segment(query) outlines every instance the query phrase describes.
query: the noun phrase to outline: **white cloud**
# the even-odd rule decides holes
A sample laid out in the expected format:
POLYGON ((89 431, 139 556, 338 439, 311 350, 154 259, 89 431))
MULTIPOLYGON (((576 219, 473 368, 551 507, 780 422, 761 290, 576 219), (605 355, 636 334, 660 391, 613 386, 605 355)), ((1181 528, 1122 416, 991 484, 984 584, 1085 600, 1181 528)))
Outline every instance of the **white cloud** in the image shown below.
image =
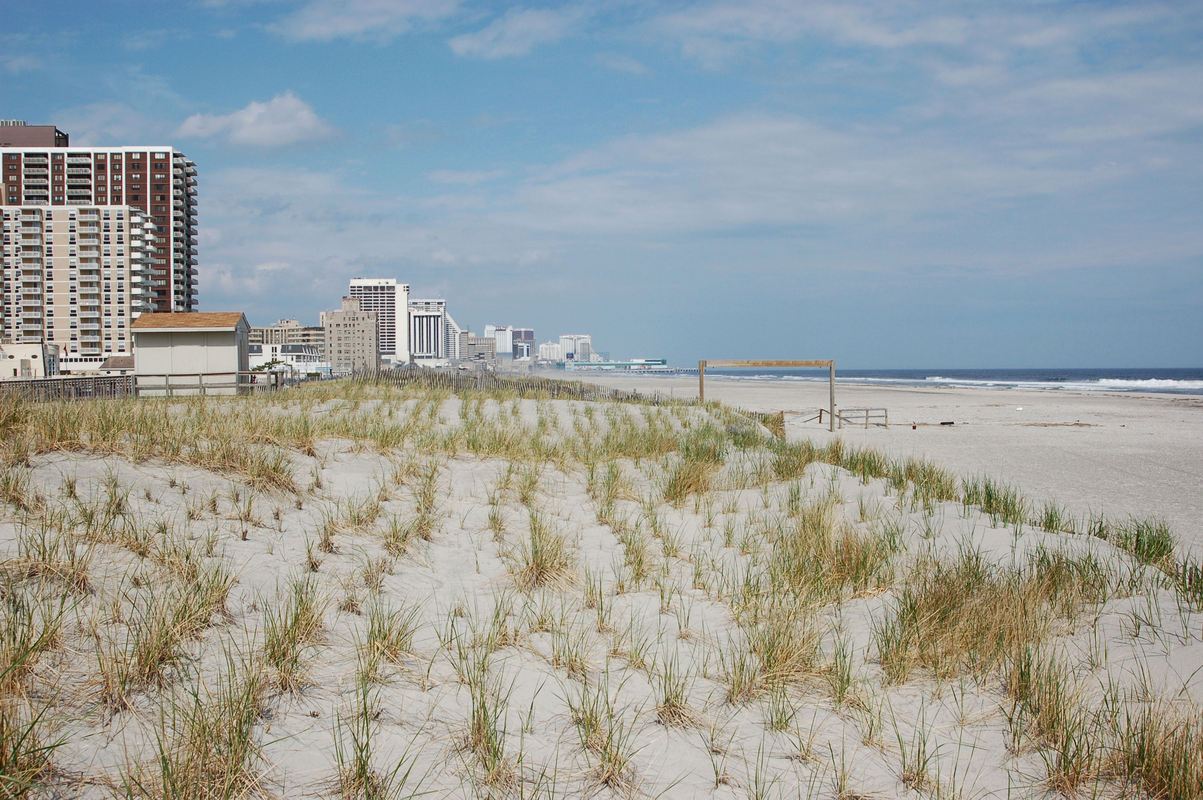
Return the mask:
POLYGON ((398 149, 415 146, 432 144, 445 140, 449 135, 444 127, 431 120, 423 119, 400 123, 387 124, 384 128, 384 145, 398 149))
POLYGON ((269 27, 273 31, 289 39, 300 41, 328 41, 344 37, 387 40, 407 32, 416 25, 432 23, 447 18, 457 11, 460 0, 311 0, 302 7, 269 27))
POLYGON ((597 63, 604 67, 615 71, 633 75, 639 75, 646 74, 649 70, 643 63, 627 55, 616 53, 601 53, 596 58, 597 63))
POLYGON ((774 0, 717 0, 660 15, 651 20, 651 31, 680 47, 683 54, 709 67, 724 66, 749 49, 765 44, 782 44, 813 40, 821 43, 889 51, 920 50, 990 62, 1014 54, 1030 59, 1033 52, 1050 53, 1155 33, 1172 34, 1182 29, 1182 19, 1193 12, 1153 2, 1118 8, 1097 4, 1052 4, 1034 7, 949 2, 901 3, 890 0, 864 0, 857 2, 774 0))
POLYGON ((264 103, 252 102, 242 109, 225 115, 196 114, 186 119, 177 132, 178 136, 186 138, 202 138, 225 137, 231 144, 255 147, 285 146, 323 141, 335 135, 336 129, 319 117, 309 105, 288 91, 264 103))
POLYGON ((801 2, 794 0, 742 0, 738 2, 718 2, 661 15, 652 26, 679 42, 684 54, 714 67, 728 60, 748 44, 790 42, 809 37, 827 37, 846 44, 889 49, 921 45, 963 45, 969 36, 970 20, 954 15, 925 16, 908 12, 913 7, 878 3, 855 5, 847 3, 801 2))
POLYGON ((582 10, 570 7, 561 9, 511 9, 479 31, 454 37, 448 43, 456 55, 489 59, 525 55, 539 45, 557 41, 567 36, 585 16, 582 10))
POLYGON ((82 146, 95 146, 141 144, 162 144, 170 138, 170 126, 124 103, 99 102, 60 110, 53 115, 55 125, 69 134, 73 145, 82 146))
POLYGON ((429 173, 427 177, 435 183, 460 185, 474 185, 498 179, 507 174, 505 170, 472 171, 437 170, 429 173))
POLYGON ((41 68, 42 65, 40 61, 30 56, 18 55, 12 56, 0 56, 0 71, 15 75, 24 72, 32 71, 41 68))

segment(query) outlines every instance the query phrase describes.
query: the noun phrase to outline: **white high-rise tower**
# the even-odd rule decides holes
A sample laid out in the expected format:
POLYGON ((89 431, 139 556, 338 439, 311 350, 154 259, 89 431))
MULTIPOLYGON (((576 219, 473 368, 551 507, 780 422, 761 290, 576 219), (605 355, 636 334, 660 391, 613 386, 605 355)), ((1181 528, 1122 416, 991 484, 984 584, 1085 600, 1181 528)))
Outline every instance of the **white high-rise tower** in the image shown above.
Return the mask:
POLYGON ((382 359, 396 363, 408 363, 410 356, 409 327, 408 323, 409 285, 390 278, 355 278, 350 281, 349 296, 358 300, 361 310, 375 312, 377 316, 379 336, 379 351, 382 359))

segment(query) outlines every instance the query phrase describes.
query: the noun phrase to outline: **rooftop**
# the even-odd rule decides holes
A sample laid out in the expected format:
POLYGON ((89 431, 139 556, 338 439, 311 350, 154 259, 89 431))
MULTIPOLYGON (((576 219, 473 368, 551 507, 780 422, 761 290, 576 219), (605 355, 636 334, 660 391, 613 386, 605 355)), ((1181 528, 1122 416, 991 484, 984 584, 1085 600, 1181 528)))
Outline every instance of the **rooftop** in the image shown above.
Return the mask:
POLYGON ((130 326, 135 330, 178 329, 233 329, 245 318, 242 312, 191 312, 187 313, 144 313, 130 326))

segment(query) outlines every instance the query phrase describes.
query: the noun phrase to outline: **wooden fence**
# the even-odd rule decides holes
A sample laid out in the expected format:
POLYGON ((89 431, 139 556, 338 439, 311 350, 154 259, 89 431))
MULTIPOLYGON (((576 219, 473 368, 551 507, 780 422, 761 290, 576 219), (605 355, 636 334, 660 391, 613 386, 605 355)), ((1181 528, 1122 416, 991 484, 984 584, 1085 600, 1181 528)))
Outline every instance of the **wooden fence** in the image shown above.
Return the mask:
POLYGON ((635 391, 624 391, 576 381, 514 375, 501 375, 491 372, 457 372, 423 369, 383 370, 377 373, 352 376, 353 380, 407 387, 412 386, 458 392, 470 390, 514 392, 524 398, 572 399, 588 401, 618 400, 639 402, 654 405, 682 405, 690 402, 657 393, 645 394, 635 391))

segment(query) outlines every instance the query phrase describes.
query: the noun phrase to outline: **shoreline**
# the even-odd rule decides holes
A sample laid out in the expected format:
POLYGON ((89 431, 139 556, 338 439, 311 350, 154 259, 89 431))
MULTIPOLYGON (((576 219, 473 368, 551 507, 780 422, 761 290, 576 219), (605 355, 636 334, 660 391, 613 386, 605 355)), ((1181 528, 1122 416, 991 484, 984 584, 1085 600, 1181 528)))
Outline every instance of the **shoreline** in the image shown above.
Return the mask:
MULTIPOLYGON (((1076 518, 1099 513, 1115 519, 1152 516, 1168 521, 1184 552, 1203 548, 1203 397, 1181 394, 945 386, 889 386, 842 383, 836 379, 836 408, 887 408, 891 427, 844 427, 833 434, 852 445, 879 450, 894 458, 926 458, 964 477, 987 476, 1018 488, 1034 503, 1056 502, 1076 518)), ((801 422, 810 412, 828 406, 826 382, 707 380, 707 398, 750 411, 785 411, 787 437, 825 443, 833 437, 825 425, 801 422)), ((696 376, 648 376, 581 373, 571 378, 619 389, 692 400, 698 396, 696 376)))

